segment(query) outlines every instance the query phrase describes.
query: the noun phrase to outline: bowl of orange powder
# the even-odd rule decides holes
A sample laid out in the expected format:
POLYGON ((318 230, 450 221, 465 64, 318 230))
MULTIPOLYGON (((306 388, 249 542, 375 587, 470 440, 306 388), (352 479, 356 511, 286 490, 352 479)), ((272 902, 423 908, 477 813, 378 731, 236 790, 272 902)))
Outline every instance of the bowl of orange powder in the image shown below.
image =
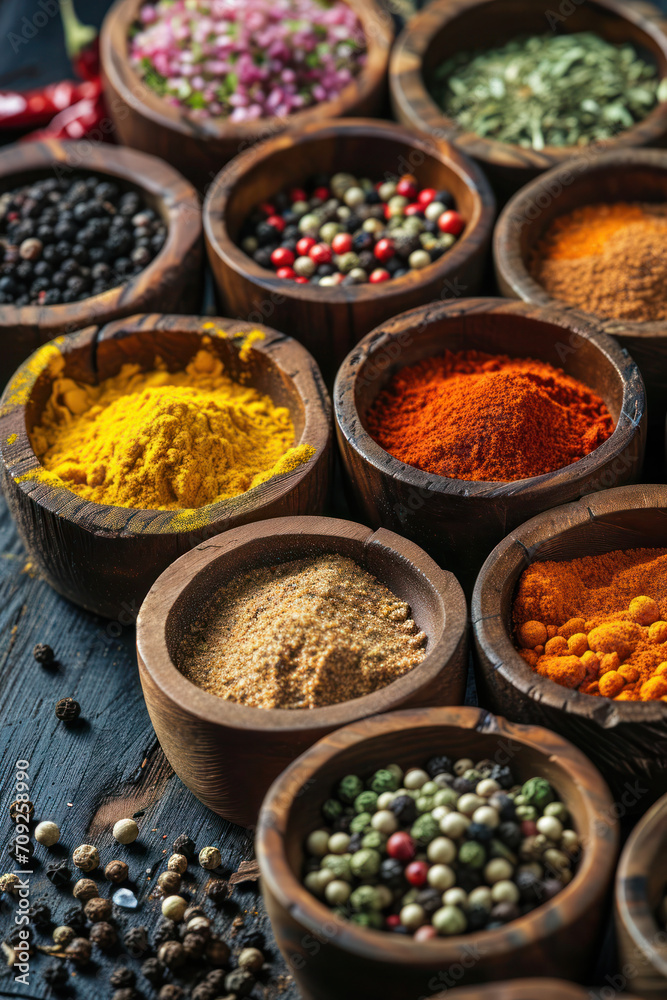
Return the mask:
POLYGON ((469 591, 488 552, 513 528, 535 514, 598 489, 631 481, 641 469, 644 444, 645 403, 642 379, 634 362, 584 316, 492 298, 441 302, 407 312, 374 329, 347 357, 336 380, 334 399, 338 438, 348 480, 368 522, 390 528, 411 538, 454 572, 469 591))
POLYGON ((596 153, 554 168, 520 190, 502 210, 494 235, 494 256, 497 279, 502 294, 538 305, 557 305, 582 309, 596 318, 606 332, 617 338, 636 360, 646 384, 652 422, 664 424, 667 407, 667 151, 634 149, 596 153))
POLYGON ((478 684, 484 704, 511 717, 544 725, 570 738, 595 762, 619 796, 625 812, 643 812, 667 785, 667 486, 642 485, 606 490, 540 515, 517 528, 492 551, 479 574, 472 601, 478 684))

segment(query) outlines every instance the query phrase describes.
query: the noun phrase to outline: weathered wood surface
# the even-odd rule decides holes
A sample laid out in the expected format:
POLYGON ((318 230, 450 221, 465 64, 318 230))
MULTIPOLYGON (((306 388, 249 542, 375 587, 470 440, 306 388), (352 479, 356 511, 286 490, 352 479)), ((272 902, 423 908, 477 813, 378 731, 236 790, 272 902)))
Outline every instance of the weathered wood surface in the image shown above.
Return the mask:
MULTIPOLYGON (((172 772, 155 738, 141 693, 134 648, 133 608, 129 608, 122 621, 110 622, 74 608, 32 572, 4 504, 0 503, 0 872, 13 871, 16 867, 6 850, 13 828, 7 808, 13 799, 15 760, 27 758, 36 820, 52 819, 61 827, 61 844, 49 851, 38 844, 30 878, 32 902, 45 897, 56 923, 74 901, 69 890, 56 890, 45 877, 45 861, 69 855, 81 842, 98 845, 103 864, 113 859, 126 859, 140 904, 137 911, 117 910, 118 927, 145 924, 151 931, 159 917, 160 903, 154 898, 157 876, 164 870, 174 837, 186 831, 199 847, 218 844, 224 857, 220 877, 228 878, 253 857, 252 834, 224 821, 201 805, 172 772), (141 833, 136 844, 124 848, 112 840, 111 827, 117 819, 137 814, 141 833), (82 706, 81 724, 68 728, 54 718, 54 703, 62 696, 74 696, 82 706), (34 661, 31 650, 36 642, 49 642, 57 652, 58 666, 47 670, 34 661)), ((255 882, 240 882, 219 910, 206 902, 221 935, 234 947, 246 930, 258 929, 268 934, 271 970, 251 996, 295 1000, 299 997, 270 934, 268 920, 255 882), (243 927, 233 927, 236 919, 243 918, 243 927)), ((140 964, 120 948, 103 958, 97 948, 93 963, 74 977, 69 993, 79 1000, 111 997, 108 975, 114 965, 129 963, 138 973, 140 964)), ((54 994, 39 977, 50 958, 39 953, 31 958, 30 986, 14 983, 12 971, 0 964, 0 997, 52 998, 54 994)), ((192 900, 202 900, 209 875, 194 862, 183 881, 183 889, 192 900)), ((0 901, 0 938, 5 938, 14 916, 15 903, 5 895, 0 901)), ((156 990, 140 975, 137 984, 143 997, 155 997, 156 990)), ((102 896, 117 888, 106 882, 100 872, 102 896)), ((36 943, 51 944, 49 934, 38 934, 36 943)), ((198 979, 195 967, 189 981, 198 979)))

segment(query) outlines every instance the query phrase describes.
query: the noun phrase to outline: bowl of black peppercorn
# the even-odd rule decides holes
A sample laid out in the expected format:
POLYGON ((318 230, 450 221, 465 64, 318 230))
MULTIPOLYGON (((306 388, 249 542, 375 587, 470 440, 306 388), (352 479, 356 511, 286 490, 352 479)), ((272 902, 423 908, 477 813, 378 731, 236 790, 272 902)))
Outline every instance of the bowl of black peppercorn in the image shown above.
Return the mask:
POLYGON ((0 370, 0 386, 32 351, 58 335, 139 312, 152 310, 193 311, 198 303, 202 268, 201 214, 195 190, 173 168, 154 157, 121 147, 51 140, 10 146, 0 152, 0 330, 4 347, 0 370))
POLYGON ((480 289, 495 212, 495 200, 485 176, 467 157, 435 138, 419 137, 395 123, 368 119, 337 119, 281 134, 237 156, 214 178, 204 203, 203 220, 207 250, 219 296, 232 314, 268 324, 299 339, 315 357, 325 378, 331 378, 349 350, 376 325, 413 306, 476 292, 480 289), (327 225, 349 244, 339 252, 336 239, 326 234, 327 225), (265 215, 247 241, 248 226, 262 209, 265 215), (382 197, 384 182, 396 188, 385 201, 382 197), (345 179, 352 191, 338 190, 336 182, 345 179), (317 246, 304 251, 302 237, 317 246), (289 266, 280 267, 281 253, 289 266), (314 273, 305 257, 317 265, 314 273), (405 254, 398 241, 406 240, 405 254))

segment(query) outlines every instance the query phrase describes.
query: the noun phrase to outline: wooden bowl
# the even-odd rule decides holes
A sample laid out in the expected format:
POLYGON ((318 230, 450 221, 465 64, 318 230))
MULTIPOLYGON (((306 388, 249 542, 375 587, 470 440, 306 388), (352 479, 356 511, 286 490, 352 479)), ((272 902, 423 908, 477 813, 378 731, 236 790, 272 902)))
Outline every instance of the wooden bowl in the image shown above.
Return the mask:
POLYGON ((667 931, 656 921, 656 913, 667 888, 667 795, 664 795, 642 818, 633 831, 622 853, 616 877, 615 904, 615 919, 621 961, 628 970, 628 985, 638 996, 652 1000, 663 1000, 667 995, 667 931))
POLYGON ((285 133, 243 154, 222 170, 210 188, 204 207, 204 222, 208 254, 222 302, 231 313, 264 320, 287 332, 294 332, 317 359, 326 378, 335 371, 353 345, 378 324, 404 310, 423 303, 479 291, 495 213, 494 197, 482 173, 469 161, 446 144, 420 138, 395 123, 357 119, 309 125, 298 132, 285 133), (462 237, 438 261, 423 269, 378 285, 370 284, 324 288, 314 284, 301 284, 277 278, 273 272, 256 264, 236 243, 243 222, 257 204, 270 199, 287 185, 301 183, 316 172, 330 174, 346 169, 358 176, 380 177, 386 174, 414 173, 421 185, 450 190, 467 225, 462 237))
MULTIPOLYGON (((534 1000, 538 997, 542 1000, 591 1000, 592 997, 605 996, 604 989, 591 989, 562 979, 530 978, 458 988, 435 994, 431 1000, 449 1000, 450 996, 454 1000, 534 1000)), ((621 1000, 638 1000, 628 994, 614 991, 614 996, 621 1000)))
POLYGON ((430 305, 397 316, 368 335, 343 363, 335 383, 334 402, 338 439, 351 489, 369 522, 397 530, 421 544, 435 559, 454 571, 466 590, 471 592, 476 574, 492 547, 512 529, 535 514, 603 487, 633 480, 641 469, 645 434, 645 406, 643 385, 636 364, 590 320, 580 315, 487 297, 430 305), (584 382, 604 399, 617 425, 612 435, 599 448, 579 461, 552 473, 516 482, 476 482, 446 478, 421 471, 394 458, 370 437, 364 425, 369 408, 395 371, 429 356, 441 354, 447 349, 454 351, 470 349, 516 357, 532 357, 551 363, 584 382))
POLYGON ((44 346, 17 371, 0 400, 0 466, 5 496, 30 557, 42 576, 62 595, 89 610, 113 619, 129 613, 134 621, 141 602, 158 575, 181 554, 220 531, 266 517, 320 510, 326 500, 331 452, 330 402, 313 359, 298 343, 271 330, 231 319, 152 314, 132 317, 98 328, 94 327, 44 346), (40 467, 27 433, 38 422, 51 390, 54 367, 64 363, 63 375, 93 384, 117 374, 124 363, 133 362, 150 371, 159 355, 171 370, 182 370, 207 338, 231 377, 247 376, 250 384, 290 410, 298 442, 313 444, 317 452, 308 462, 237 497, 212 504, 193 512, 145 510, 92 503, 64 487, 56 487, 30 479, 18 481, 40 467), (238 357, 243 336, 258 328, 265 338, 253 343, 247 364, 238 357), (228 338, 202 326, 210 322, 231 333, 228 338))
POLYGON ((626 548, 667 546, 667 486, 640 485, 602 491, 538 516, 517 528, 491 552, 478 577, 472 601, 477 678, 482 704, 509 717, 553 728, 581 748, 600 769, 622 803, 622 814, 642 812, 667 786, 667 704, 660 702, 617 702, 564 687, 533 672, 516 651, 511 636, 511 610, 516 585, 523 570, 533 561, 564 560, 626 548))
POLYGON ((137 620, 137 646, 142 686, 153 725, 165 753, 178 776, 205 805, 226 818, 246 826, 254 824, 267 788, 280 772, 315 741, 341 725, 396 708, 413 705, 456 704, 464 699, 467 669, 467 609, 461 587, 451 573, 442 571, 419 547, 385 530, 376 531, 348 521, 317 517, 290 517, 265 521, 228 531, 185 555, 165 571, 150 590, 137 620), (410 604, 415 620, 428 637, 427 657, 409 673, 372 694, 327 707, 312 709, 257 709, 229 702, 199 688, 181 674, 177 665, 187 654, 181 642, 211 594, 231 578, 256 567, 332 551, 353 559, 410 604))
MULTIPOLYGON (((582 147, 547 147, 539 151, 484 138, 463 130, 456 121, 446 116, 432 96, 425 82, 438 65, 458 52, 495 48, 520 35, 547 34, 550 29, 548 14, 554 15, 558 32, 593 31, 608 41, 617 44, 630 42, 653 58, 662 77, 667 73, 667 23, 659 10, 647 4, 629 4, 615 0, 588 0, 583 4, 572 5, 563 17, 557 4, 551 12, 529 0, 435 0, 410 20, 396 41, 390 63, 390 90, 395 117, 420 132, 447 139, 481 164, 487 174, 499 199, 503 201, 529 180, 555 165, 581 155, 582 147)), ((597 144, 597 149, 662 145, 667 134, 667 103, 658 104, 644 120, 610 140, 597 144)), ((588 156, 596 155, 593 147, 589 147, 588 156)))
POLYGON ((515 725, 476 707, 407 710, 355 723, 324 738, 292 764, 271 787, 262 807, 256 842, 264 896, 275 937, 305 1000, 336 1000, 345 995, 345 984, 355 983, 355 996, 381 997, 385 1000, 426 997, 447 985, 446 975, 455 968, 456 984, 484 982, 515 976, 560 975, 581 976, 595 953, 604 902, 615 866, 618 834, 616 821, 609 816, 613 803, 603 779, 588 760, 561 736, 539 728, 515 725), (394 760, 402 766, 419 765, 439 749, 456 757, 489 758, 511 766, 520 781, 539 775, 551 781, 568 807, 585 848, 573 881, 552 900, 502 928, 424 942, 381 931, 363 929, 336 917, 302 885, 303 843, 307 834, 321 823, 320 807, 336 780, 349 773, 365 774, 394 760))
POLYGON ((124 144, 155 153, 176 167, 192 180, 202 195, 223 164, 255 143, 276 135, 288 128, 296 128, 325 119, 348 115, 372 115, 380 112, 386 97, 386 82, 389 54, 394 35, 392 17, 376 0, 345 0, 357 15, 364 31, 367 43, 367 62, 357 77, 332 100, 317 104, 287 117, 270 117, 247 123, 230 123, 223 118, 202 122, 194 120, 178 108, 171 106, 148 87, 130 65, 127 50, 128 31, 135 22, 143 0, 118 0, 107 14, 101 30, 100 49, 104 91, 117 133, 124 144))
MULTIPOLYGON (((567 164, 555 167, 520 190, 503 209, 494 234, 494 256, 497 281, 502 294, 540 306, 551 305, 564 309, 573 308, 550 295, 530 274, 527 265, 531 253, 555 218, 590 203, 628 201, 667 202, 667 150, 632 149, 600 153, 597 157, 583 156, 567 164)), ((643 323, 595 316, 601 327, 627 349, 638 364, 646 385, 651 422, 664 421, 667 410, 667 322, 643 323)))
POLYGON ((46 140, 38 142, 12 145, 0 151, 0 193, 49 175, 64 179, 76 172, 97 173, 116 182, 125 190, 137 190, 168 225, 167 239, 153 261, 139 274, 121 285, 81 301, 50 306, 26 306, 0 305, 0 332, 4 345, 0 369, 0 387, 4 385, 20 364, 37 348, 59 334, 75 331, 94 323, 100 324, 138 312, 162 309, 169 311, 192 311, 198 307, 202 277, 201 213, 196 193, 190 184, 171 167, 152 156, 107 144, 46 140))

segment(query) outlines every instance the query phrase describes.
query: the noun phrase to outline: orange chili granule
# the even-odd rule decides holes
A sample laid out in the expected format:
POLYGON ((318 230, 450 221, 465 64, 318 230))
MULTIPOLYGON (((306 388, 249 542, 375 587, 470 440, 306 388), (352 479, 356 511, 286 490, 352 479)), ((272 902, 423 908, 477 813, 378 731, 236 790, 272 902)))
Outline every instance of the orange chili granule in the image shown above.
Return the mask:
POLYGON ((524 571, 519 582, 513 608, 515 637, 520 654, 535 672, 566 687, 575 688, 584 693, 620 700, 647 701, 661 700, 667 702, 667 549, 635 549, 618 551, 561 562, 535 562, 524 571))
POLYGON ((615 424, 603 400, 585 385, 548 364, 536 360, 489 355, 471 350, 429 358, 398 371, 379 395, 366 416, 366 427, 373 438, 397 459, 428 472, 460 480, 515 481, 555 471, 589 454, 611 435, 615 424))

